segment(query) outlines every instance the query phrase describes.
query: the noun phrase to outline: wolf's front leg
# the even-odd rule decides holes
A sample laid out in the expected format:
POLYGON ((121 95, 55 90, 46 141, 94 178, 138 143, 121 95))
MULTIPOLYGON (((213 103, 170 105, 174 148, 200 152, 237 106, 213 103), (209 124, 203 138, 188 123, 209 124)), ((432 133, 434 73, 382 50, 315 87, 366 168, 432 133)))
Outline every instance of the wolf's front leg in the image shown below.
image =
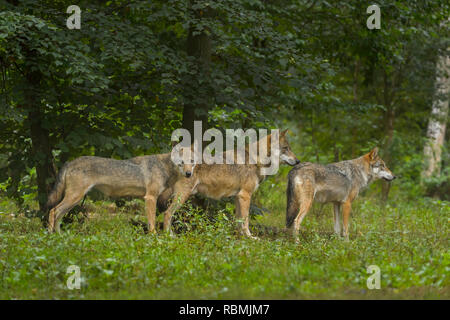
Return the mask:
POLYGON ((251 198, 251 194, 247 192, 242 190, 237 194, 236 209, 236 215, 239 220, 241 220, 239 223, 242 234, 246 236, 247 237, 254 239, 259 239, 256 237, 252 236, 250 231, 249 228, 249 213, 251 198))
POLYGON ((164 216, 164 223, 163 227, 165 232, 172 234, 171 226, 173 214, 185 203, 191 194, 191 191, 192 187, 190 186, 175 186, 174 191, 174 196, 170 205, 168 209, 165 211, 164 216))
POLYGON ((342 219, 340 210, 341 208, 340 203, 335 203, 333 204, 334 208, 334 233, 340 236, 342 231, 341 228, 341 221, 342 219))
POLYGON ((154 233, 156 232, 155 228, 156 214, 156 200, 155 196, 151 194, 148 194, 144 197, 145 201, 145 205, 148 221, 148 232, 150 233, 154 233))
POLYGON ((349 220, 351 212, 351 201, 347 201, 342 205, 343 223, 343 235, 346 241, 350 240, 349 239, 349 229, 348 231, 349 225, 349 220))

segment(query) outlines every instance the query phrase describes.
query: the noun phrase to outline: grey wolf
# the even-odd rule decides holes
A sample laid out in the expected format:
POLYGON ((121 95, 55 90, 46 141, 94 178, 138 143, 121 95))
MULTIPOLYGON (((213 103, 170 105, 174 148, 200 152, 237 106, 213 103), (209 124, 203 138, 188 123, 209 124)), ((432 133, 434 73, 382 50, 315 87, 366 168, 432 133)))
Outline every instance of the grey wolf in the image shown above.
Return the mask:
POLYGON ((143 197, 145 201, 149 232, 155 232, 156 203, 164 203, 166 199, 159 198, 169 198, 171 188, 176 182, 182 184, 192 176, 195 165, 188 161, 177 165, 172 162, 170 153, 164 154, 141 156, 125 160, 120 160, 91 156, 84 156, 67 163, 61 168, 54 187, 48 198, 47 207, 50 211, 48 228, 49 232, 60 231, 60 225, 62 217, 73 208, 91 189, 95 189, 108 196, 115 197, 143 197))
POLYGON ((358 195, 360 191, 373 181, 380 178, 390 181, 396 178, 393 174, 386 166, 384 162, 378 155, 378 148, 374 148, 372 151, 356 159, 338 162, 325 165, 310 163, 303 163, 293 168, 288 175, 287 198, 286 223, 287 228, 291 228, 292 235, 297 239, 298 233, 302 221, 310 209, 313 202, 326 203, 332 202, 334 205, 334 230, 336 234, 341 235, 341 220, 343 215, 343 236, 348 240, 349 235, 348 226, 352 203, 358 195))
MULTIPOLYGON (((199 193, 209 198, 218 199, 225 197, 235 197, 236 214, 241 226, 240 230, 245 236, 253 238, 249 229, 249 209, 252 195, 266 176, 262 172, 261 168, 267 168, 271 164, 263 164, 260 160, 259 156, 264 153, 260 151, 254 164, 249 164, 249 157, 248 150, 251 146, 247 145, 246 151, 245 164, 237 164, 237 160, 232 164, 210 164, 202 163, 197 165, 195 175, 186 183, 175 183, 173 191, 173 200, 166 211, 164 219, 164 229, 169 232, 171 227, 171 219, 174 212, 193 194, 199 193)), ((265 154, 270 154, 274 151, 279 157, 280 163, 288 164, 292 166, 300 162, 292 151, 286 138, 286 134, 287 130, 280 133, 278 150, 271 150, 271 134, 267 138, 267 149, 265 154)), ((226 151, 221 155, 226 159, 226 151)), ((254 142, 259 145, 259 141, 254 142)), ((233 153, 235 157, 237 153, 233 153)))

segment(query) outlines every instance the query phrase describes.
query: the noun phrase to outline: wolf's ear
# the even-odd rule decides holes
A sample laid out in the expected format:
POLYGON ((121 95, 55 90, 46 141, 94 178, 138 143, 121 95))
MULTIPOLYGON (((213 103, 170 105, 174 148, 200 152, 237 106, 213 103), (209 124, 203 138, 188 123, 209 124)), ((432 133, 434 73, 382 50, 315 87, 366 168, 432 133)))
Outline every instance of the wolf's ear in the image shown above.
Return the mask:
POLYGON ((374 160, 378 155, 378 147, 376 147, 370 151, 369 156, 370 160, 374 160))
POLYGON ((280 136, 283 137, 285 136, 288 130, 289 129, 285 129, 285 130, 281 132, 280 136))

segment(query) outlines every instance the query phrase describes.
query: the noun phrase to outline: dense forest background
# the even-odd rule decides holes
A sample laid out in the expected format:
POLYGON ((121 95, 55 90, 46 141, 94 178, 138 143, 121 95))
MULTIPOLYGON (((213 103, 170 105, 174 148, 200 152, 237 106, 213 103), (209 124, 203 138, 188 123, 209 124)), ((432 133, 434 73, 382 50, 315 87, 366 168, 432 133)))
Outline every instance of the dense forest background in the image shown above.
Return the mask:
MULTIPOLYGON (((389 168, 402 178, 395 183, 398 191, 410 198, 425 195, 449 198, 449 139, 445 129, 448 119, 449 10, 449 1, 376 1, 381 10, 381 28, 370 30, 366 27, 368 1, 266 0, 76 1, 81 10, 81 30, 66 28, 67 9, 74 1, 46 1, 10 0, 0 2, 0 193, 22 206, 28 206, 31 199, 37 199, 42 210, 57 172, 64 162, 82 155, 122 158, 169 151, 171 131, 180 127, 192 130, 194 120, 203 120, 204 127, 231 128, 289 128, 291 143, 300 160, 325 163, 357 157, 377 144, 389 168)), ((388 200, 390 184, 380 184, 382 200, 388 200)))

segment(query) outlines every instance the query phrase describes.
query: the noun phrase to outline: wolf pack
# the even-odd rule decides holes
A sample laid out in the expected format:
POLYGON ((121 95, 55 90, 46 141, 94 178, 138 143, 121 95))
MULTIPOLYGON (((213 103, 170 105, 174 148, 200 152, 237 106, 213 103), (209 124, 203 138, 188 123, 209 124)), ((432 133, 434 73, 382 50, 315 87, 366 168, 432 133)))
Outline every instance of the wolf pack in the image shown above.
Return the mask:
MULTIPOLYGON (((216 199, 234 196, 236 217, 239 232, 246 237, 258 239, 251 234, 249 226, 249 213, 252 196, 267 176, 261 169, 270 165, 258 157, 255 161, 248 161, 253 143, 267 146, 266 152, 276 154, 279 158, 279 163, 293 166, 288 175, 287 191, 286 230, 297 242, 301 223, 315 201, 321 203, 334 203, 334 232, 345 239, 349 240, 349 221, 352 204, 362 189, 377 179, 392 181, 395 177, 378 154, 378 148, 374 148, 370 152, 355 159, 332 163, 326 165, 300 161, 292 151, 287 139, 287 130, 283 130, 277 137, 278 143, 274 143, 272 134, 266 135, 264 144, 258 141, 248 143, 245 148, 246 158, 245 163, 197 163, 190 157, 185 157, 186 151, 180 147, 180 161, 174 162, 171 153, 148 155, 122 160, 92 156, 82 156, 64 164, 60 170, 52 191, 49 195, 47 205, 49 211, 48 232, 60 232, 60 225, 63 217, 83 199, 90 190, 95 189, 110 197, 134 197, 144 199, 149 233, 156 233, 156 208, 162 208, 164 212, 163 231, 172 233, 171 225, 174 213, 193 195, 197 193, 209 198, 216 199)), ((221 156, 226 157, 230 150, 225 150, 221 156)))

